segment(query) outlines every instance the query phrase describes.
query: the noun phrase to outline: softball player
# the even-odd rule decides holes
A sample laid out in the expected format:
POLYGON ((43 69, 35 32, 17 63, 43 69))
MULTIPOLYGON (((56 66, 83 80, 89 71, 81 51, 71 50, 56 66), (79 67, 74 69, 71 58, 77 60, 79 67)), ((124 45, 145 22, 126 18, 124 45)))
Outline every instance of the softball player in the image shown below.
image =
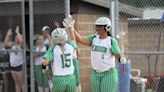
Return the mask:
MULTIPOLYGON (((120 50, 118 42, 115 38, 111 37, 111 32, 110 34, 111 26, 111 22, 109 18, 105 17, 101 17, 97 19, 95 23, 95 29, 97 33, 97 34, 90 35, 87 37, 81 37, 81 35, 72 28, 71 30, 73 30, 76 37, 77 41, 85 45, 90 46, 91 46, 91 61, 92 69, 93 69, 91 78, 92 86, 92 92, 116 92, 117 87, 118 83, 118 73, 115 67, 115 59, 118 59, 123 63, 125 63, 122 58, 120 60, 120 50)), ((72 24, 70 23, 74 21, 68 21, 67 24, 72 24)))
MULTIPOLYGON (((75 69, 74 72, 76 80, 76 92, 81 92, 80 78, 79 66, 79 62, 78 58, 75 58, 74 61, 74 65, 75 69)), ((78 53, 79 53, 78 48, 76 48, 77 53, 78 53)), ((80 54, 78 54, 76 54, 78 55, 80 54)))
MULTIPOLYGON (((74 72, 76 79, 76 92, 81 92, 80 78, 79 65, 78 57, 76 58, 75 58, 74 62, 75 60, 74 65, 75 69, 74 72)), ((73 20, 72 16, 68 16, 68 18, 65 18, 62 23, 63 23, 63 25, 65 28, 67 32, 70 37, 70 40, 76 43, 76 38, 74 34, 70 32, 74 32, 72 31, 68 30, 73 27, 74 27, 74 23, 75 21, 69 25, 68 26, 65 22, 69 21, 68 20, 68 19, 72 19, 73 22, 73 20)), ((75 44, 77 53, 77 57, 78 56, 80 55, 80 51, 77 44, 75 44)))
MULTIPOLYGON (((74 60, 73 64, 75 69, 74 68, 74 73, 76 80, 76 92, 81 92, 80 78, 79 65, 78 57, 75 57, 74 60)), ((75 56, 79 56, 80 53, 77 45, 75 42, 72 42, 72 45, 73 43, 76 50, 77 55, 75 56)))
POLYGON ((40 35, 38 38, 38 47, 37 45, 35 51, 37 52, 33 55, 35 55, 35 64, 34 62, 35 66, 35 74, 36 80, 38 87, 38 92, 49 92, 49 89, 47 72, 43 73, 42 70, 42 63, 44 60, 43 56, 42 58, 43 53, 47 51, 47 48, 44 44, 44 37, 40 35), (39 52, 41 53, 38 53, 39 52))
POLYGON ((76 90, 76 79, 74 73, 74 68, 73 61, 75 56, 76 58, 76 50, 74 44, 67 42, 68 40, 68 36, 65 30, 61 28, 56 28, 51 34, 52 40, 53 38, 54 45, 50 47, 44 56, 45 60, 43 63, 44 66, 47 66, 51 61, 51 64, 53 75, 52 79, 53 83, 53 92, 75 92, 76 90))

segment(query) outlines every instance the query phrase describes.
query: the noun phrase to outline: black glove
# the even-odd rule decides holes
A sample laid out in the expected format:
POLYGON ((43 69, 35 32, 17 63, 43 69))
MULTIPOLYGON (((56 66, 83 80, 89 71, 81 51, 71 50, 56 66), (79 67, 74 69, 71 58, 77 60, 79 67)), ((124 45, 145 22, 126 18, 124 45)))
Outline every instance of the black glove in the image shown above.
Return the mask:
POLYGON ((42 69, 46 69, 46 65, 45 67, 42 63, 42 69))

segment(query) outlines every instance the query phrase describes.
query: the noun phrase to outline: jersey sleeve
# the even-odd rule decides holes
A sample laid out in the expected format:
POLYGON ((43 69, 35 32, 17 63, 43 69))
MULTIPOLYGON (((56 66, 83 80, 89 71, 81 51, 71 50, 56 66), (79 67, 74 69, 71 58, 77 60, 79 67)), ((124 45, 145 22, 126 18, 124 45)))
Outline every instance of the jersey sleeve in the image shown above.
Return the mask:
POLYGON ((97 36, 94 34, 91 35, 90 34, 87 38, 90 44, 91 42, 92 44, 93 39, 97 36))
POLYGON ((78 46, 76 42, 74 41, 70 41, 69 44, 71 44, 74 48, 78 48, 78 46))
POLYGON ((73 53, 73 58, 77 58, 77 52, 76 54, 77 50, 75 49, 73 53))
POLYGON ((77 43, 73 41, 70 41, 69 43, 72 47, 73 45, 74 50, 73 54, 73 58, 77 58, 77 52, 76 54, 77 51, 76 50, 78 47, 77 43))
POLYGON ((45 53, 43 57, 49 61, 51 62, 51 60, 52 62, 54 58, 53 53, 53 49, 55 48, 51 47, 50 47, 46 53, 45 53))
POLYGON ((76 86, 79 86, 80 82, 80 77, 79 64, 78 59, 77 58, 73 60, 73 64, 75 69, 74 72, 74 73, 76 80, 76 86))
POLYGON ((112 54, 120 54, 121 52, 118 41, 117 40, 117 39, 111 37, 111 42, 112 40, 111 44, 112 44, 111 50, 112 54))

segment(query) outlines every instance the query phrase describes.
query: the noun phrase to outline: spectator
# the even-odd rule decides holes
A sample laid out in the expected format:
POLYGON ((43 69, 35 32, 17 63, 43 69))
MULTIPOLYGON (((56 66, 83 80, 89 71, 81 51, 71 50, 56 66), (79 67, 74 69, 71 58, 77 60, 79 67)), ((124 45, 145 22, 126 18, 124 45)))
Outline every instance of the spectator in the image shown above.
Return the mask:
POLYGON ((41 31, 42 31, 42 34, 44 38, 44 44, 48 47, 50 47, 51 46, 53 42, 51 37, 50 34, 50 28, 48 26, 44 26, 41 31))
POLYGON ((23 44, 23 40, 22 36, 19 31, 19 26, 16 26, 15 33, 16 31, 16 35, 14 41, 11 40, 12 36, 14 36, 12 32, 12 31, 11 27, 10 30, 9 28, 5 39, 5 48, 7 48, 13 51, 11 52, 9 52, 10 60, 10 68, 14 82, 15 82, 15 91, 18 92, 24 92, 24 78, 22 68, 23 63, 25 62, 23 58, 23 52, 19 50, 22 50, 23 44))
POLYGON ((38 46, 37 44, 35 51, 37 52, 33 55, 35 55, 35 64, 34 62, 35 66, 35 74, 36 80, 38 87, 38 92, 49 92, 49 89, 47 72, 43 73, 42 70, 42 63, 44 60, 42 56, 47 50, 47 48, 44 44, 44 38, 41 34, 39 37, 38 35, 38 46))
POLYGON ((6 52, 5 51, 4 44, 2 40, 2 34, 0 34, 0 73, 2 74, 3 82, 3 87, 4 85, 3 89, 4 87, 3 92, 8 92, 8 81, 9 83, 8 79, 9 67, 10 67, 9 64, 9 54, 6 52))

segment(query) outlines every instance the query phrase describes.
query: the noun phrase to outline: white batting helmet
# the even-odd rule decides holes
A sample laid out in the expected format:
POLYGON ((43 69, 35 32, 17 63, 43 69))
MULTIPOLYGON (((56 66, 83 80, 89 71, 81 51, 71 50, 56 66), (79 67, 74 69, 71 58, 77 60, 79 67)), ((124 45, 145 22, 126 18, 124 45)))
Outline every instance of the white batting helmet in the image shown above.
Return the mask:
POLYGON ((96 20, 95 25, 102 25, 106 26, 105 29, 106 31, 110 31, 111 29, 111 20, 109 18, 105 17, 101 17, 96 20))
POLYGON ((51 36, 54 43, 58 44, 62 44, 66 42, 67 40, 68 42, 68 35, 66 31, 64 30, 66 29, 61 28, 57 28, 55 29, 51 32, 51 36))

